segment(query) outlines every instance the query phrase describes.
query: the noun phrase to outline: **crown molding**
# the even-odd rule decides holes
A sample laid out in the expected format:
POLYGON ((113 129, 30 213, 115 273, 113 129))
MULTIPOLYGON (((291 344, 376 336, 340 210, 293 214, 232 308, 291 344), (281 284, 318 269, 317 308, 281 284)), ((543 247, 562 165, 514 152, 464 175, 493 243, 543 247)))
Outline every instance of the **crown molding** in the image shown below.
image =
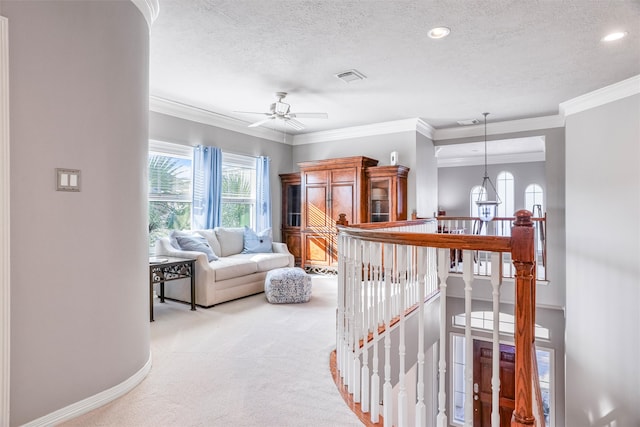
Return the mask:
MULTIPOLYGON (((489 123, 487 127, 487 135, 503 134, 528 131, 564 127, 564 117, 560 115, 547 116, 507 121, 489 123)), ((436 129, 434 133, 434 140, 438 141, 450 139, 484 136, 484 124, 477 125, 451 128, 436 129)))
POLYGON ((559 110, 561 115, 565 117, 574 114, 600 106, 629 96, 635 95, 640 93, 640 74, 614 84, 607 86, 577 97, 559 104, 559 110))
MULTIPOLYGON (((488 159, 487 164, 501 164, 518 163, 541 162, 545 161, 545 152, 532 152, 530 153, 503 154, 493 155, 488 159)), ((437 168, 467 166, 484 165, 484 157, 467 157, 465 158, 437 159, 437 168)))
POLYGON ((149 97, 149 107, 150 111, 168 115, 179 118, 221 128, 248 135, 281 143, 291 144, 291 141, 283 141, 287 136, 281 132, 262 127, 258 128, 249 128, 247 122, 219 114, 211 111, 152 95, 149 97))
POLYGON ((153 23, 157 18, 159 13, 159 0, 131 0, 134 5, 138 8, 143 15, 150 30, 153 23))
POLYGON ((434 130, 429 124, 418 118, 411 118, 402 120, 392 121, 332 130, 295 135, 293 138, 293 145, 301 145, 364 137, 404 132, 415 132, 417 131, 430 138, 434 130))

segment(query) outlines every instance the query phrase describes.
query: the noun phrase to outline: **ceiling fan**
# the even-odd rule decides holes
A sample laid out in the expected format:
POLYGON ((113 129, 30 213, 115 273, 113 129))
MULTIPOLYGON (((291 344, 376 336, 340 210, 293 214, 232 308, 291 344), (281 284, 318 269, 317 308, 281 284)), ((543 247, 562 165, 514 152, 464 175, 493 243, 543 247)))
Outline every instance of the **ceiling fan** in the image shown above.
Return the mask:
POLYGON ((283 101, 287 94, 286 92, 276 92, 277 101, 271 104, 269 112, 260 112, 234 111, 238 113, 263 115, 268 117, 264 119, 251 124, 247 127, 256 127, 276 119, 283 120, 285 124, 297 130, 300 130, 304 129, 304 125, 295 118, 311 118, 328 119, 328 113, 295 113, 290 111, 290 104, 284 103, 283 101))

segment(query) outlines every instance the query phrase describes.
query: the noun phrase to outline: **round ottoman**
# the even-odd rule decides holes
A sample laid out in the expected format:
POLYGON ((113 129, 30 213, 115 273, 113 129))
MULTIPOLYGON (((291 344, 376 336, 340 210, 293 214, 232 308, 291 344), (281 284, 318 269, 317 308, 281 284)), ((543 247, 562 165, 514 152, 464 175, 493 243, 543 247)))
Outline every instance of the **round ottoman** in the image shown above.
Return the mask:
POLYGON ((282 303, 304 303, 309 301, 311 296, 311 278, 303 269, 296 267, 290 267, 288 268, 280 268, 269 271, 266 276, 265 281, 265 292, 268 302, 277 304, 282 303))

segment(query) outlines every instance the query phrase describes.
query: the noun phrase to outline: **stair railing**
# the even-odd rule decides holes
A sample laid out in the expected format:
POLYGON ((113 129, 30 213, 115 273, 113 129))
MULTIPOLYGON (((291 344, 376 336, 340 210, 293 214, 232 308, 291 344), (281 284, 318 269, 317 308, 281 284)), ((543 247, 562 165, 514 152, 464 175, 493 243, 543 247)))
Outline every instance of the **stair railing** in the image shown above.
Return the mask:
MULTIPOLYGON (((410 221, 397 223, 365 224, 350 227, 339 225, 338 299, 336 345, 336 367, 342 385, 347 389, 351 399, 369 418, 367 425, 426 426, 435 418, 437 427, 447 427, 446 366, 446 291, 450 268, 450 250, 460 250, 463 256, 465 291, 466 347, 465 380, 465 424, 471 426, 473 422, 473 399, 471 315, 472 285, 475 279, 472 268, 475 250, 493 252, 492 260, 501 267, 503 254, 510 254, 516 270, 515 332, 514 337, 516 352, 515 368, 516 396, 511 426, 516 427, 533 425, 537 419, 533 414, 533 375, 532 362, 535 296, 535 272, 534 231, 530 211, 518 211, 510 237, 437 233, 437 222, 433 220, 410 221), (440 299, 438 361, 437 408, 427 412, 425 376, 425 312, 428 302, 440 299), (406 369, 416 364, 416 384, 407 385, 406 369), (417 320, 417 335, 405 337, 407 322, 417 320), (417 342, 417 354, 407 354, 407 339, 417 342), (397 361, 397 376, 392 378, 392 360, 397 361)), ((499 425, 500 420, 497 412, 500 386, 498 369, 493 369, 493 426, 499 425)), ((501 268, 494 268, 490 283, 494 290, 494 313, 498 312, 501 268)), ((493 322, 496 343, 498 322, 493 322)), ((498 350, 493 357, 500 357, 498 350)))

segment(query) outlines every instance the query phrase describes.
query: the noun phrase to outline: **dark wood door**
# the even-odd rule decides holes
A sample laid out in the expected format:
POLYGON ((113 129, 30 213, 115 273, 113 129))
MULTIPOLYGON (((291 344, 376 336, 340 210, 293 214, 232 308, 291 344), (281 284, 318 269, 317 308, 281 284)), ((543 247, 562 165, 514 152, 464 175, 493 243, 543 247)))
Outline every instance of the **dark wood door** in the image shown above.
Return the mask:
MULTIPOLYGON (((486 341, 474 340, 474 394, 474 427, 491 427, 492 392, 491 388, 493 344, 486 341)), ((500 349, 500 427, 510 427, 512 415, 515 408, 515 350, 513 346, 501 344, 500 349)))

